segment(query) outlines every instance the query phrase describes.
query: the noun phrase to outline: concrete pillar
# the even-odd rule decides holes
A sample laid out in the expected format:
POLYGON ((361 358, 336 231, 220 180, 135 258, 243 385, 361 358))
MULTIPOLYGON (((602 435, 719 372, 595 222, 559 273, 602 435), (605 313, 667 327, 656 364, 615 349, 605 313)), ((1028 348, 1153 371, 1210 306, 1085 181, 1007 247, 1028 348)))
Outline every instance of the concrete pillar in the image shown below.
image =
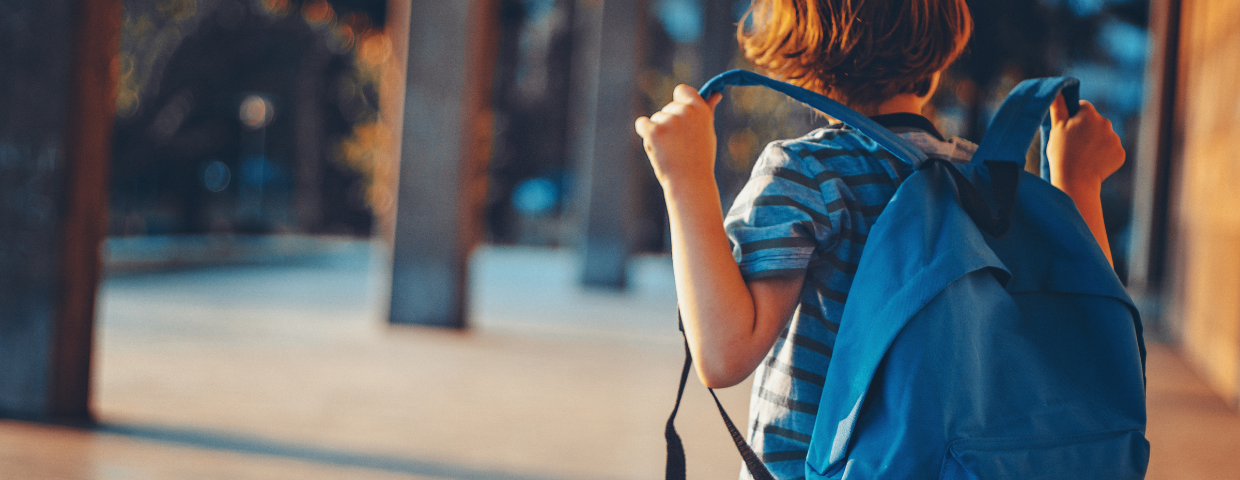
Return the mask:
POLYGON ((1180 0, 1153 0, 1150 4, 1150 52, 1147 66, 1144 110, 1142 114, 1139 141, 1135 154, 1134 192, 1131 242, 1128 275, 1128 285, 1147 320, 1155 320, 1162 315, 1158 299, 1165 274, 1167 251, 1167 220, 1170 179, 1172 175, 1172 137, 1176 95, 1178 52, 1180 36, 1180 0))
MULTIPOLYGON (((491 127, 490 96, 498 34, 497 1, 493 0, 450 1, 416 0, 409 3, 409 30, 400 153, 400 166, 394 232, 390 322, 458 328, 466 327, 466 262, 470 251, 481 238, 481 222, 486 183, 485 163, 489 155, 491 127)), ((392 9, 404 2, 391 2, 392 9)))
POLYGON ((633 130, 641 33, 644 22, 644 2, 640 0, 580 0, 576 8, 578 35, 576 59, 578 92, 574 96, 580 100, 574 116, 578 119, 576 158, 579 183, 578 198, 584 236, 581 247, 582 263, 582 283, 587 286, 620 289, 625 287, 635 198, 633 171, 642 160, 639 139, 633 130))
POLYGON ((115 61, 118 54, 121 0, 16 0, 0 5, 0 110, 0 416, 71 422, 89 422, 90 365, 95 297, 100 271, 100 246, 106 229, 107 183, 115 105, 115 61))

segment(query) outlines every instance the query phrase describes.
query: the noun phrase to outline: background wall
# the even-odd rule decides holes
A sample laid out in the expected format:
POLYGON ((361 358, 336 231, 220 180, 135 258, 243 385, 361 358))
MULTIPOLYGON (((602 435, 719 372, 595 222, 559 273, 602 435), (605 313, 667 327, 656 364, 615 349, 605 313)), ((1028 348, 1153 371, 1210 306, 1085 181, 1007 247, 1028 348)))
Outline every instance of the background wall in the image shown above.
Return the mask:
POLYGON ((1240 40, 1240 1, 1183 0, 1176 96, 1171 151, 1173 165, 1168 224, 1170 238, 1170 282, 1168 320, 1173 334, 1181 339, 1185 355, 1220 394, 1235 405, 1240 398, 1240 209, 1236 208, 1240 183, 1240 163, 1235 152, 1236 138, 1240 138, 1240 96, 1235 79, 1240 78, 1240 57, 1235 56, 1240 40))

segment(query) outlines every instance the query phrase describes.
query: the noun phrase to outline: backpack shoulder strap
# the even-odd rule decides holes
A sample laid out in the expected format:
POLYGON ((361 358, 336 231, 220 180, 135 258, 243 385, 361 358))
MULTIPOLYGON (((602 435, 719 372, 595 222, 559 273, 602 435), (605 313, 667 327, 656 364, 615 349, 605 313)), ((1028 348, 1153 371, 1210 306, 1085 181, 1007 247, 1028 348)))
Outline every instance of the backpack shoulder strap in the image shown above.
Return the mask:
POLYGON ((1079 110, 1078 98, 1079 82, 1070 76, 1027 80, 1018 85, 1006 98, 991 123, 986 135, 970 163, 974 166, 984 162, 990 180, 991 192, 998 210, 997 216, 991 214, 991 210, 981 194, 954 168, 947 169, 956 179, 959 200, 980 228, 995 237, 1002 237, 1007 233, 1015 203, 1018 181, 1025 162, 1025 155, 1032 133, 1042 125, 1042 171, 1044 179, 1050 179, 1045 149, 1050 127, 1048 109, 1060 93, 1064 93, 1070 116, 1079 110))
POLYGON ((1071 77, 1052 77, 1025 80, 1016 86, 1006 98, 987 128, 986 134, 974 156, 974 162, 999 160, 1013 162, 1023 165, 1028 146, 1035 132, 1042 130, 1042 178, 1049 180, 1049 166, 1046 160, 1045 148, 1050 128, 1049 109, 1060 93, 1064 95, 1069 115, 1075 115, 1079 109, 1079 81, 1071 77))
POLYGON ((703 99, 722 91, 728 86, 763 86, 779 92, 844 123, 871 139, 903 161, 918 168, 927 158, 926 154, 917 147, 865 116, 841 103, 815 92, 752 72, 744 70, 731 70, 718 75, 707 82, 699 91, 703 99))

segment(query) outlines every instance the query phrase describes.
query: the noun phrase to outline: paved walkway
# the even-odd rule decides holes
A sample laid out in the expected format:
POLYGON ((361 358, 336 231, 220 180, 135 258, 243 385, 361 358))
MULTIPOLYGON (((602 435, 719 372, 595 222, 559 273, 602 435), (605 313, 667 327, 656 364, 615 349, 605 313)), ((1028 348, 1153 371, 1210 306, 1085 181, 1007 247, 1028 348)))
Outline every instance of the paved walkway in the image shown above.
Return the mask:
MULTIPOLYGON (((0 420, 0 478, 94 479, 654 479, 662 475, 664 449, 662 431, 680 368, 682 349, 675 326, 670 264, 664 256, 636 259, 631 290, 622 294, 581 291, 574 282, 575 258, 562 251, 515 248, 484 248, 474 256, 471 287, 474 328, 466 332, 387 327, 382 320, 384 270, 368 243, 328 242, 316 254, 277 264, 246 264, 154 272, 112 273, 102 289, 94 403, 102 428, 92 431, 0 420)), ((1240 417, 1207 390, 1167 347, 1152 347, 1149 371, 1150 438, 1155 448, 1149 478, 1180 479, 1235 478, 1240 468, 1240 417)), ((740 462, 704 388, 692 381, 679 425, 686 442, 691 479, 735 479, 740 462)), ((719 392, 734 417, 745 417, 749 383, 719 392)))

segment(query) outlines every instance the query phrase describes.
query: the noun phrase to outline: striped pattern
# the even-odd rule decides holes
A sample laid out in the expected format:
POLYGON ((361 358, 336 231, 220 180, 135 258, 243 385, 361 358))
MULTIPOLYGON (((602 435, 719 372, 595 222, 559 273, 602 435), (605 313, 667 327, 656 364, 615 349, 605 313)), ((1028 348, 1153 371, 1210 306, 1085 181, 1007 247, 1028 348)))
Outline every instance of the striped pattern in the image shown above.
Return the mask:
MULTIPOLYGON (((777 479, 803 479, 808 446, 839 321, 869 231, 903 179, 913 170, 867 138, 846 127, 827 127, 797 139, 774 142, 761 154, 750 178, 724 221, 740 270, 747 280, 792 275, 805 277, 800 303, 788 325, 756 372, 750 411, 749 441, 777 479)), ((975 147, 960 139, 938 140, 937 134, 905 127, 896 131, 931 155, 956 161, 967 160, 975 147)), ((752 478, 744 470, 741 479, 752 478)))

